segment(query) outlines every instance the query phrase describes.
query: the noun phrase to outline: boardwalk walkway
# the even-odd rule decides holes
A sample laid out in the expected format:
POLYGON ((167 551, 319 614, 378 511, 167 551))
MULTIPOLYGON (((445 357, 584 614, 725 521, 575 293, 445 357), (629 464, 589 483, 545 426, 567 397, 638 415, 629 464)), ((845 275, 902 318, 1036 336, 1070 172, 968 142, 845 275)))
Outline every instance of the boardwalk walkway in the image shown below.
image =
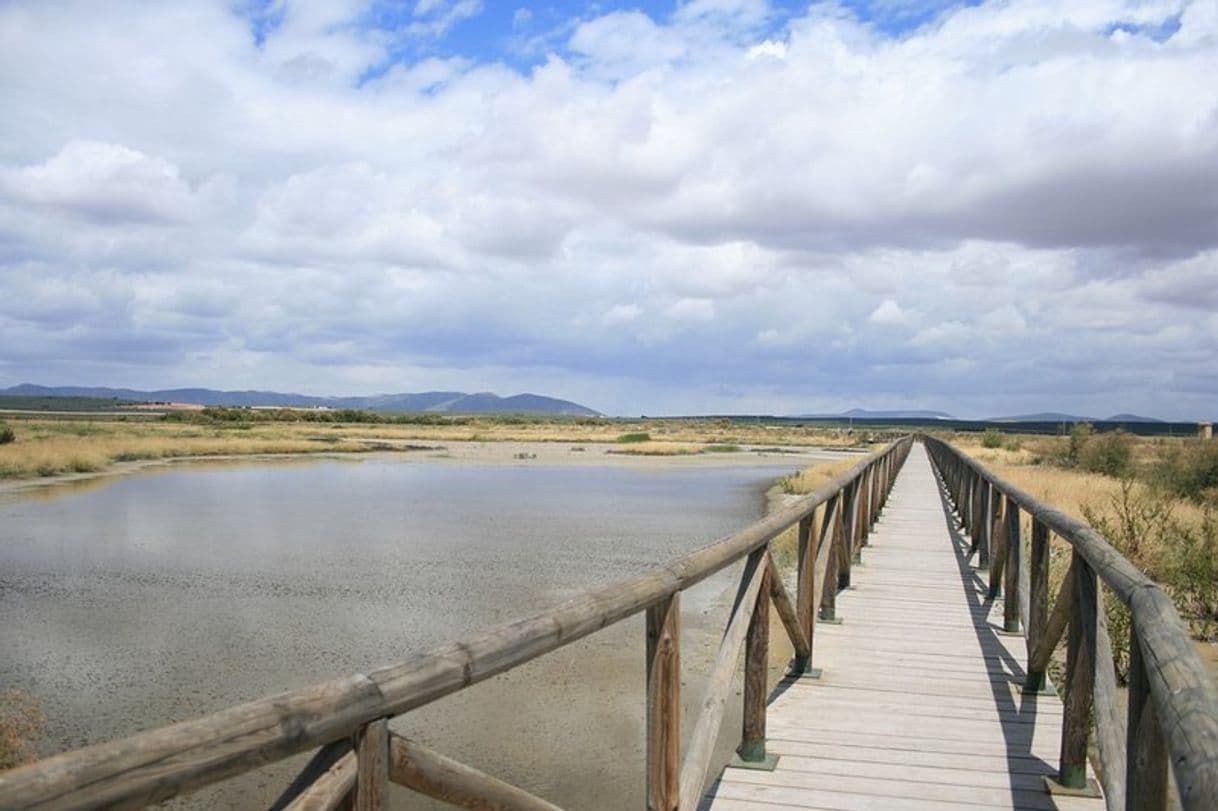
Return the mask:
POLYGON ((1101 799, 1050 797, 1042 777, 1056 773, 1062 710, 1058 697, 1021 694, 1025 640, 1003 635, 1001 602, 987 604, 985 582, 966 561, 967 543, 947 514, 926 452, 920 443, 913 448, 852 579, 854 588, 837 595, 839 625, 817 624, 815 664, 823 669, 822 677, 781 683, 769 711, 767 751, 781 756, 774 772, 728 768, 710 790, 701 808, 711 811, 761 811, 765 809, 833 809, 840 811, 959 809, 1103 809, 1101 799))

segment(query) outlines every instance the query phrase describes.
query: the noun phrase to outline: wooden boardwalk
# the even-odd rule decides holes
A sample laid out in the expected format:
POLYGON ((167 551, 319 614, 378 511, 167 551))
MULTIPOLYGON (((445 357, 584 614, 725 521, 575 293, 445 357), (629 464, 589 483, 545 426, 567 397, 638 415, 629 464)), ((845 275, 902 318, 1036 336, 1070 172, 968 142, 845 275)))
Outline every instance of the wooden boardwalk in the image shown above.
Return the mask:
POLYGON ((765 809, 832 809, 840 811, 959 809, 1103 809, 1103 799, 1049 796, 1042 778, 1056 773, 1063 709, 1058 697, 1021 694, 1026 654, 1024 638, 1002 635, 1002 603, 986 601, 986 583, 966 560, 968 544, 946 512, 938 483, 922 444, 914 446, 852 578, 853 587, 837 595, 837 613, 842 625, 816 624, 815 665, 824 669, 820 679, 787 680, 780 684, 769 708, 767 751, 781 756, 773 772, 729 767, 711 787, 700 808, 709 811, 761 811, 765 809))

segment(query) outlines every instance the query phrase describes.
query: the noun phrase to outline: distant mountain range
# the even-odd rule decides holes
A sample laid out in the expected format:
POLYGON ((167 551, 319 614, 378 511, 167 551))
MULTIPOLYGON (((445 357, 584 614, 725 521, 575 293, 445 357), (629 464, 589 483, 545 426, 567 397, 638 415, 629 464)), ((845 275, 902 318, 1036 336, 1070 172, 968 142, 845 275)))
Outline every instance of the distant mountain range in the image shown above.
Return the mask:
POLYGON ((388 394, 360 397, 322 397, 265 391, 222 391, 200 388, 193 388, 147 391, 93 387, 46 387, 28 383, 0 390, 0 396, 23 397, 81 397, 140 402, 184 403, 207 406, 325 408, 347 408, 386 412, 429 412, 463 414, 532 414, 562 416, 602 416, 599 412, 574 402, 533 394, 520 394, 502 398, 492 393, 432 392, 388 394))
POLYGON ((858 408, 847 411, 833 414, 827 413, 798 415, 799 418, 810 419, 935 419, 954 420, 954 417, 944 412, 927 410, 867 410, 858 408))
POLYGON ((1007 417, 992 418, 985 421, 992 422, 1097 422, 1120 423, 1164 423, 1161 419, 1126 413, 1117 414, 1103 419, 1093 417, 1073 415, 1056 412, 1042 412, 1033 414, 1007 417))
POLYGON ((803 414, 796 417, 804 419, 824 419, 901 420, 905 419, 979 422, 1012 423, 1034 422, 1041 423, 1103 422, 1114 423, 1164 423, 1161 419, 1126 413, 1117 414, 1103 419, 1055 412, 1043 412, 1025 415, 990 418, 982 420, 962 420, 945 412, 929 410, 868 410, 857 408, 838 413, 803 414))

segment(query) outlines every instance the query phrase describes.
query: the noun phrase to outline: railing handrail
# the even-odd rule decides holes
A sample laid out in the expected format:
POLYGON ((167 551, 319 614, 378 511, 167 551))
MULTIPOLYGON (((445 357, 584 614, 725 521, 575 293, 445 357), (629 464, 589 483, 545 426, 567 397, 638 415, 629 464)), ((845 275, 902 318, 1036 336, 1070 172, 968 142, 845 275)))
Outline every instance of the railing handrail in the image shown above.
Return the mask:
MULTIPOLYGON (((818 508, 849 491, 875 515, 882 497, 874 470, 883 469, 888 487, 907 451, 913 438, 905 437, 873 453, 794 502, 743 529, 645 573, 608 586, 586 590, 562 604, 364 674, 357 673, 236 706, 199 718, 66 752, 0 774, 0 809, 136 808, 161 801, 318 746, 328 746, 383 720, 426 704, 540 656, 650 608, 761 549, 788 528, 799 523, 802 532, 818 508), (877 490, 875 497, 863 492, 863 476, 868 487, 877 490)), ((861 540, 867 531, 851 525, 861 540)))
MULTIPOLYGON (((1069 543, 1082 564, 1073 567, 1063 586, 1053 620, 1044 623, 1049 630, 1047 646, 1029 629, 1029 654, 1036 647, 1045 658, 1058 639, 1080 596, 1080 583, 1094 606, 1099 600, 1085 578, 1099 577, 1130 610, 1138 672, 1132 675, 1146 680, 1153 712, 1150 733, 1158 727, 1171 755, 1171 764, 1184 809, 1209 810, 1218 794, 1218 694, 1169 595, 1116 550, 1111 543, 1091 526, 1045 503, 1007 481, 949 443, 932 436, 920 435, 940 470, 953 463, 959 467, 944 474, 957 480, 957 508, 974 518, 973 526, 986 533, 999 510, 992 506, 997 499, 962 479, 960 468, 1033 517, 1033 542, 1040 531, 1047 556, 1047 529, 1069 543)), ((1103 641, 1099 648, 1108 647, 1102 614, 1091 618, 1093 628, 1084 630, 1094 659, 1097 637, 1103 641)), ((1028 616, 1029 595, 1020 590, 1017 597, 1024 616, 1028 616)), ((1129 774, 1147 766, 1134 763, 1134 752, 1129 751, 1129 774)), ((1133 792, 1129 793, 1130 808, 1143 808, 1133 792)), ((1103 745, 1105 724, 1097 717, 1103 745)), ((1138 729, 1131 727, 1130 741, 1137 738, 1138 729)), ((1010 526, 1004 516, 1000 533, 1010 526)), ((1075 619, 1070 621, 1072 635, 1076 634, 1075 619)), ((1111 708, 1097 707, 1107 715, 1111 708)), ((1105 763, 1108 770, 1117 765, 1105 763)))

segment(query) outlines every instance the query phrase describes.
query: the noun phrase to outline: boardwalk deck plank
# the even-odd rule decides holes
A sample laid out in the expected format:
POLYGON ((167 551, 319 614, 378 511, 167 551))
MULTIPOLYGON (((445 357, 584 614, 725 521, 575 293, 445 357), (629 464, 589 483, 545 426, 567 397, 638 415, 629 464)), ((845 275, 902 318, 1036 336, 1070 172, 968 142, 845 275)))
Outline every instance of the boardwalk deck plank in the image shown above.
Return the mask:
POLYGON ((959 809, 1030 811, 1099 811, 1104 800, 1049 796, 1042 777, 1055 773, 1063 709, 1056 696, 1025 696, 1019 691, 1027 652, 1022 637, 1002 635, 1002 600, 987 601, 985 577, 965 561, 966 540, 953 535, 940 500, 937 483, 922 446, 914 446, 851 580, 854 587, 836 596, 840 625, 818 624, 815 656, 823 677, 782 683, 769 708, 768 751, 781 756, 774 772, 727 768, 702 800, 703 811, 773 811, 781 809, 841 811, 959 809))

